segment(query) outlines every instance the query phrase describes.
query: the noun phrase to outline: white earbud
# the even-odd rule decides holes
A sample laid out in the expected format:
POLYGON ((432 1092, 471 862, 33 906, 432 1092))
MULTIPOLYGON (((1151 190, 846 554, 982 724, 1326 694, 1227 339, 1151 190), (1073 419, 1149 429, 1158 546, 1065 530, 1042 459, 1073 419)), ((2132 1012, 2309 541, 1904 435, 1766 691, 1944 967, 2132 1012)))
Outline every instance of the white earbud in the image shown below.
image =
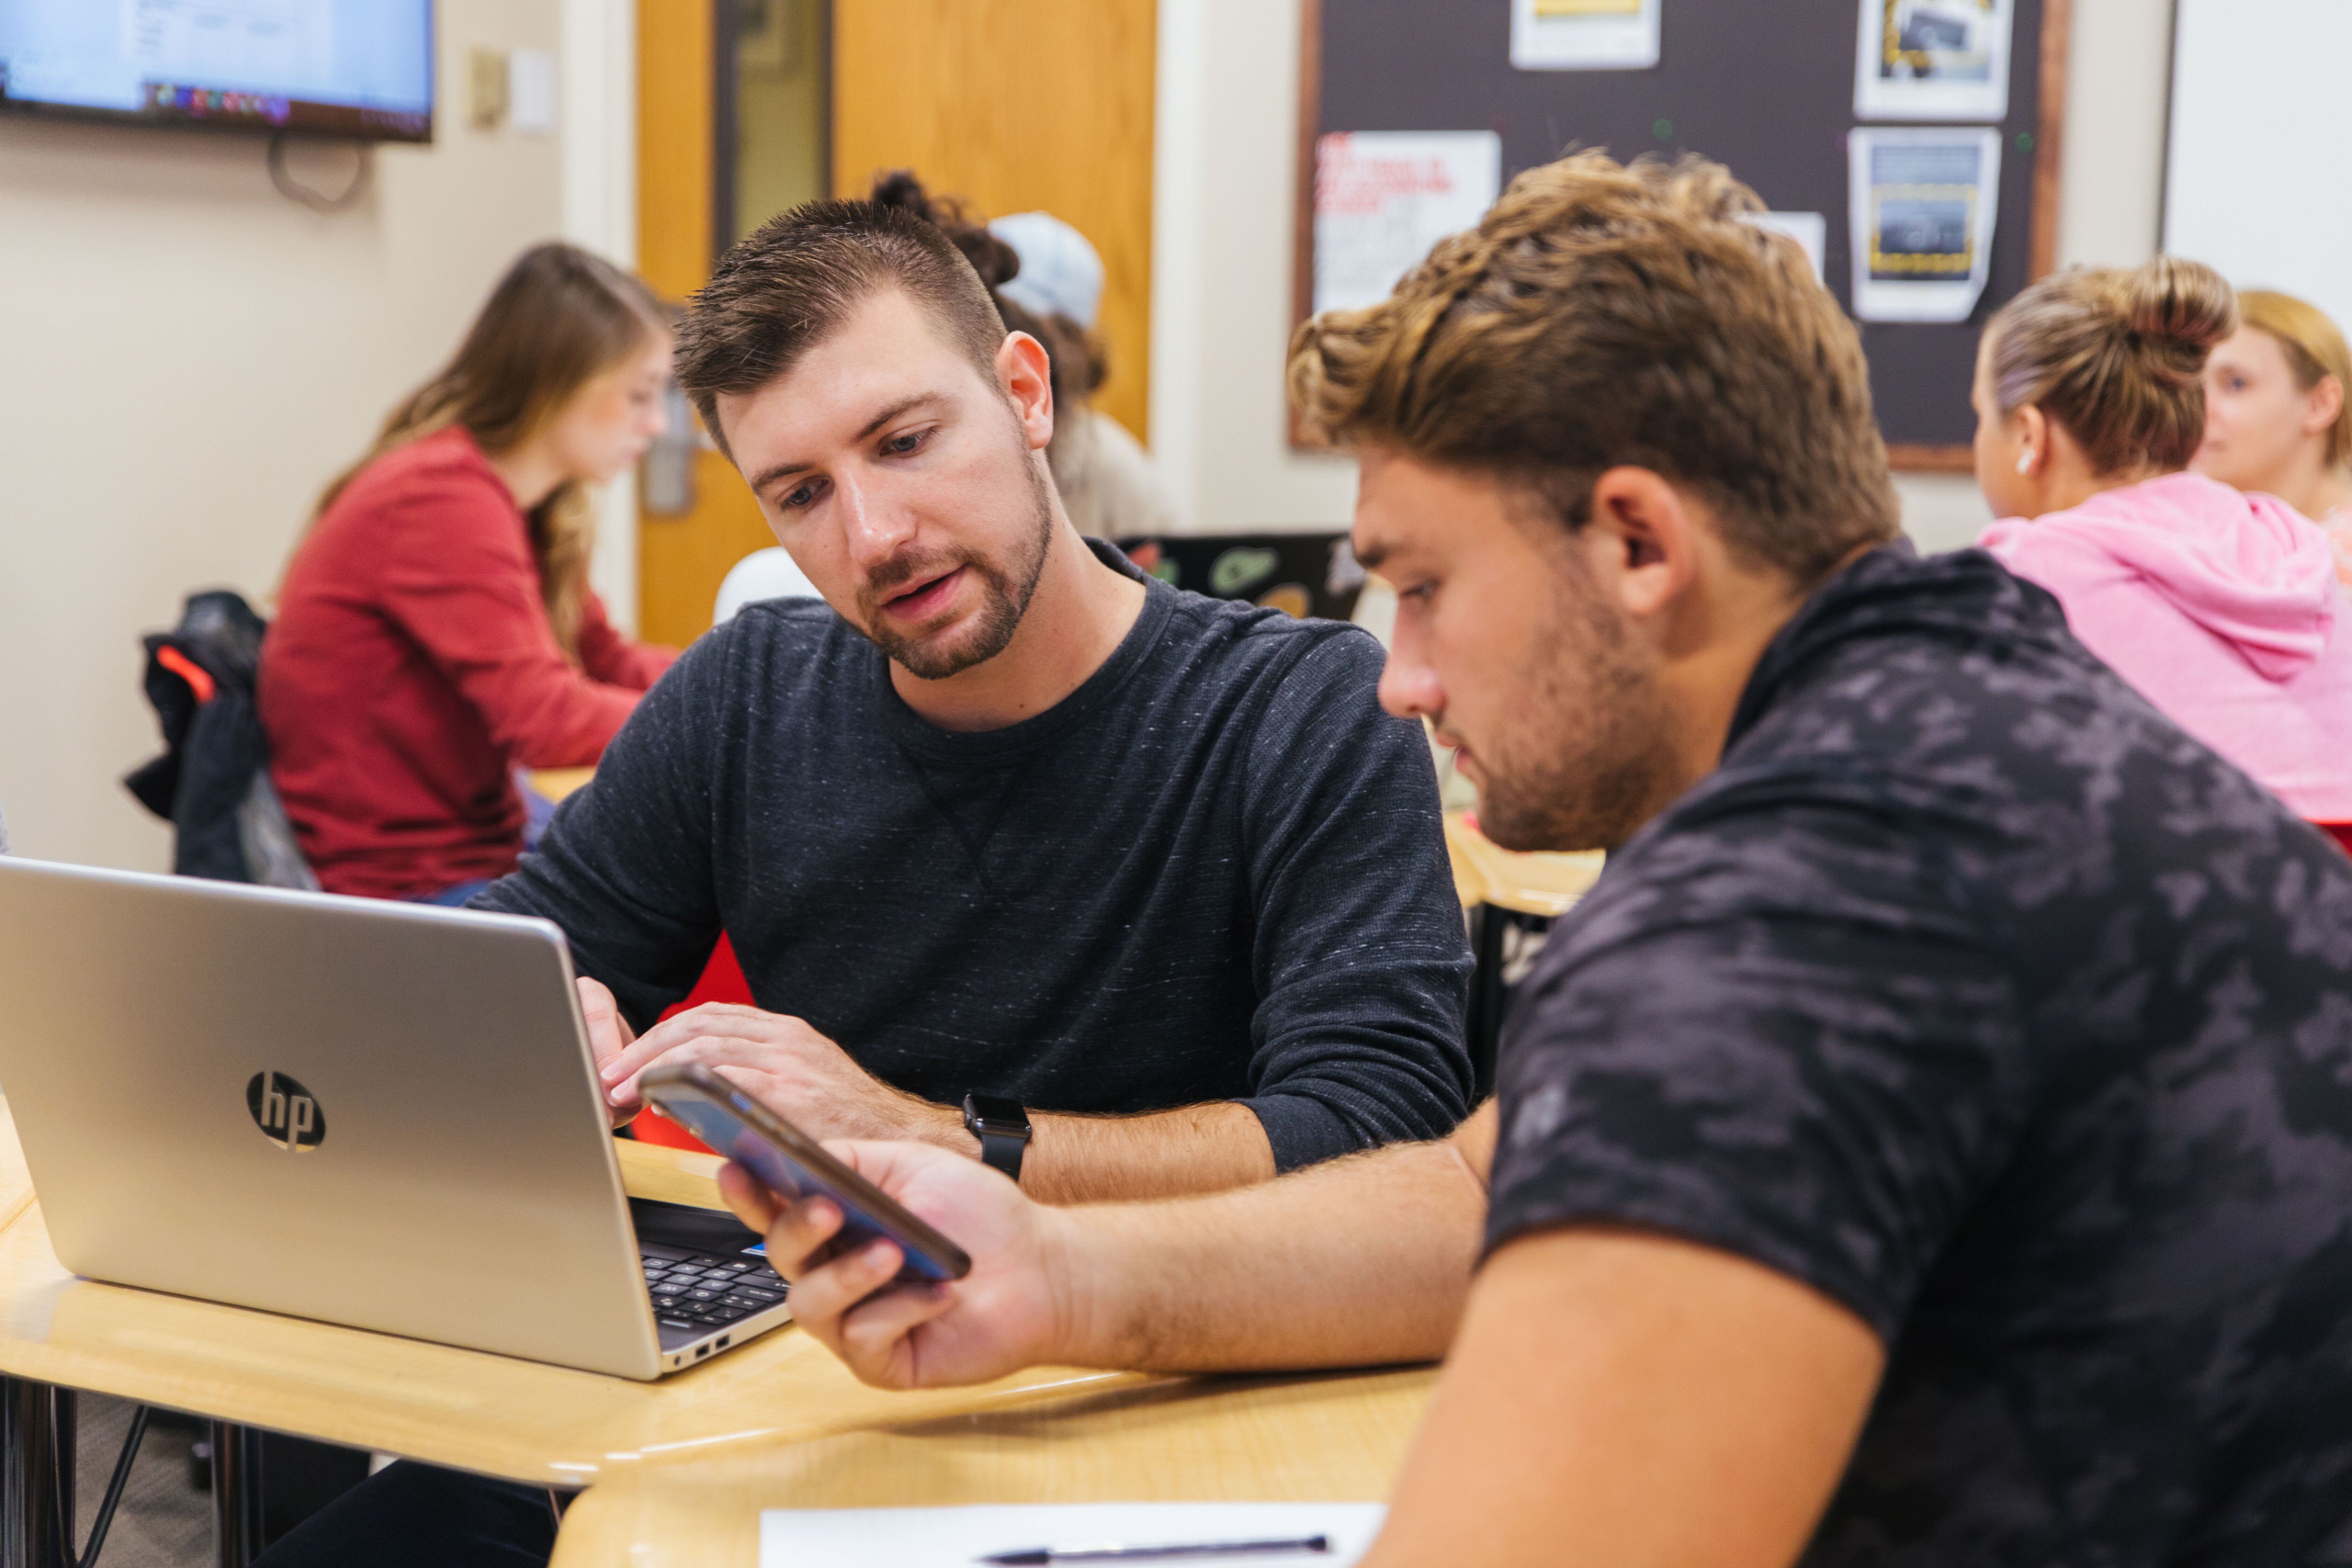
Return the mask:
POLYGON ((2030 447, 2020 453, 2015 470, 2021 476, 2029 474, 2031 470, 2035 455, 2030 447))

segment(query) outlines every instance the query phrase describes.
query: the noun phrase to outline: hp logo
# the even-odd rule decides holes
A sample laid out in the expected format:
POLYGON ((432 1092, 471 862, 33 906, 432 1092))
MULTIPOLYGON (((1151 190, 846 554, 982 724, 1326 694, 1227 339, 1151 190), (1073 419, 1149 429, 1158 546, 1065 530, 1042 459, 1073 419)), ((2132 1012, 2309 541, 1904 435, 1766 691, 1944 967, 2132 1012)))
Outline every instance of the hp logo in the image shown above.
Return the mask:
POLYGON ((311 1152, 322 1143, 325 1132, 324 1118, 315 1098, 297 1081, 280 1073, 265 1072, 254 1075, 247 1085, 246 1100, 252 1118, 265 1135, 280 1147, 298 1153, 311 1152))

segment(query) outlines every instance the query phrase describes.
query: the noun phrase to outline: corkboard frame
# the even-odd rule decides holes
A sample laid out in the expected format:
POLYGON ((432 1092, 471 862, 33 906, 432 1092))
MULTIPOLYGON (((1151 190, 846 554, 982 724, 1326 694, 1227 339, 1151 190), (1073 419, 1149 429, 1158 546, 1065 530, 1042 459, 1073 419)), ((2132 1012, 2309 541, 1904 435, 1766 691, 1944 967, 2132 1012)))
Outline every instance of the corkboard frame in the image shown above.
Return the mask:
MULTIPOLYGON (((2013 38, 2011 92, 2030 79, 2034 92, 2031 159, 2027 191, 2023 286, 2054 269, 2058 236, 2066 78, 2073 0, 2039 0, 2031 60, 2021 62, 2013 38)), ((1312 312, 1314 265, 1314 188, 1317 139, 1325 131, 1342 128, 1322 124, 1327 95, 1324 22, 1328 6, 1346 6, 1351 0, 1302 0, 1299 111, 1296 128, 1292 323, 1295 331, 1312 312)), ((1888 440, 1889 463, 1898 472, 1964 474, 1973 471, 1972 447, 1965 440, 1888 440)), ((1854 0, 1842 0, 1842 30, 1832 39, 1826 29, 1811 41, 1815 48, 1838 51, 1846 83, 1841 107, 1847 127, 1906 123, 1856 120, 1851 110, 1854 0)), ((1845 210, 1823 207, 1829 220, 1832 288, 1838 288, 1844 273, 1845 210)), ((1996 290, 1997 277, 1967 322, 1942 327, 1945 332, 1965 332, 1973 340, 1986 317, 2017 290, 1996 290)), ((1550 125, 1555 147, 1602 144, 1607 138, 1578 134, 1572 119, 1550 125)), ((1315 450, 1293 413, 1287 415, 1290 445, 1303 450, 1315 450)), ((1399 0, 1458 13, 1459 0, 1399 0)), ((1706 5, 1709 0, 1664 0, 1670 11, 1706 5)), ((1507 143, 1505 181, 1526 164, 1512 164, 1507 143)), ((1481 129, 1476 123, 1422 127, 1422 129, 1481 129)), ((1652 73, 1634 72, 1598 73, 1630 79, 1652 73)), ((2002 199, 2011 196, 2006 159, 2002 199)), ((1866 350, 1876 324, 1863 325, 1866 350)), ((1996 270, 2003 238, 1996 233, 1996 270)), ((1581 74, 1527 73, 1531 76, 1581 74)), ((1769 125, 1756 134, 1772 135, 1769 125)))

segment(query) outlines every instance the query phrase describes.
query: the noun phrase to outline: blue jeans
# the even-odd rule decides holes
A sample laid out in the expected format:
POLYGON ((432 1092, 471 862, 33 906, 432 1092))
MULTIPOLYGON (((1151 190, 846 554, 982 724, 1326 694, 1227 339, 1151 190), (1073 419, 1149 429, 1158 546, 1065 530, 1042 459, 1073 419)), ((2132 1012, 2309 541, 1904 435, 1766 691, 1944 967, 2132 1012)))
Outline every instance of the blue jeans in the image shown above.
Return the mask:
POLYGON ((557 1524, 556 1506, 548 1489, 499 1481, 405 1461, 392 1465, 345 1494, 275 1543, 256 1560, 255 1568, 543 1568, 552 1553, 557 1524))
POLYGON ((490 879, 477 878, 435 892, 408 896, 403 901, 460 908, 490 886, 490 879))

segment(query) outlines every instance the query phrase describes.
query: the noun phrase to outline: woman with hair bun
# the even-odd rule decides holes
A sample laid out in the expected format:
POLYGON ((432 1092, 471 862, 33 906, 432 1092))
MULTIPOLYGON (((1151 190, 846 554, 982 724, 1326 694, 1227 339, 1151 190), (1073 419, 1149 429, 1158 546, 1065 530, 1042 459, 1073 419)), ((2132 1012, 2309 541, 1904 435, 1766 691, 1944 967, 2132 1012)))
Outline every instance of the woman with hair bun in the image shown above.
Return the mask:
POLYGON ((2352 822, 2352 619, 2324 535, 2286 502, 2185 470, 2207 430, 2202 371, 2211 350, 2238 329, 2236 297, 2218 273, 2194 263, 2161 257, 2136 271, 2072 269, 2032 285, 1994 316, 1983 337, 1974 388, 1976 477, 2000 520, 1980 542, 2008 568, 2056 595, 2076 637, 2158 708, 2275 792, 2307 820, 2352 822))
POLYGON ((2245 291, 2240 293, 2241 327, 2215 349, 2203 373, 2208 412, 2205 438, 2191 465, 2196 470, 2236 488, 2276 495, 2321 525, 2335 547, 2339 580, 2352 589, 2352 351, 2335 324, 2319 309, 2282 292, 2245 291))

